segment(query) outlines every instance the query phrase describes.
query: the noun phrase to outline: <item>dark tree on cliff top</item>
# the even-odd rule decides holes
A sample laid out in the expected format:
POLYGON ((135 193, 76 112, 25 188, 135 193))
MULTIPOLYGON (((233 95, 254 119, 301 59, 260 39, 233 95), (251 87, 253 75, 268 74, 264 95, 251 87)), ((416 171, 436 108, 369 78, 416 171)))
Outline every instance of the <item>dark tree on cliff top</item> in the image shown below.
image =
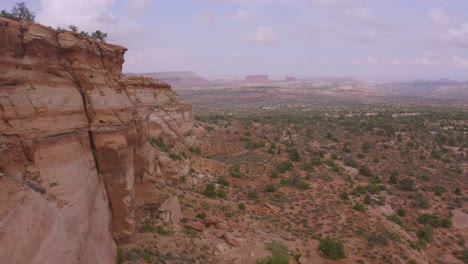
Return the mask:
POLYGON ((3 16, 9 18, 18 18, 23 19, 27 21, 34 22, 35 18, 35 16, 33 12, 28 8, 25 2, 19 2, 21 3, 16 3, 14 7, 12 8, 11 12, 8 12, 4 10, 1 11, 1 16, 3 16))
POLYGON ((98 30, 94 32, 92 32, 91 38, 98 40, 102 42, 106 42, 105 41, 107 38, 107 33, 105 33, 99 30, 98 30))

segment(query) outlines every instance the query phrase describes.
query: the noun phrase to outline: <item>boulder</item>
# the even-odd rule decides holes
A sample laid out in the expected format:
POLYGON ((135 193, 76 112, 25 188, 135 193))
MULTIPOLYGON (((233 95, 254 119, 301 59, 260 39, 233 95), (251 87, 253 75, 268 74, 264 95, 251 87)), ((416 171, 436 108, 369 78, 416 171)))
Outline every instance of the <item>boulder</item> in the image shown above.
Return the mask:
POLYGON ((227 232, 223 237, 226 242, 230 245, 235 247, 239 247, 240 245, 240 241, 237 239, 238 238, 231 233, 227 232))
POLYGON ((224 223, 225 221, 221 218, 214 216, 210 216, 205 218, 205 224, 208 225, 215 225, 220 223, 224 223))
POLYGON ((177 196, 173 196, 168 199, 160 206, 158 210, 161 212, 160 217, 165 223, 169 223, 170 221, 173 225, 174 224, 178 225, 183 216, 180 206, 180 204, 177 196))
POLYGON ((187 223, 186 226, 187 227, 188 227, 201 232, 206 230, 206 226, 202 223, 198 221, 194 221, 194 222, 187 223))

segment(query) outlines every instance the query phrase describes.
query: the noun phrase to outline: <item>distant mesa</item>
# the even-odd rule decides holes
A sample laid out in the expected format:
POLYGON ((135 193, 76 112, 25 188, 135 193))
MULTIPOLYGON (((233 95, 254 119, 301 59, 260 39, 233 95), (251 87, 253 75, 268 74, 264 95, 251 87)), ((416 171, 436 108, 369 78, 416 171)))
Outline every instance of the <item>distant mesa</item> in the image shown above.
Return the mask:
POLYGON ((297 78, 295 77, 286 77, 285 81, 289 82, 296 81, 297 81, 297 78))
POLYGON ((272 81, 269 79, 268 75, 250 75, 245 77, 245 82, 254 83, 268 83, 272 81))
POLYGON ((147 77, 159 80, 160 81, 168 83, 176 88, 179 87, 193 86, 200 85, 204 85, 209 83, 209 81, 202 77, 191 71, 172 71, 170 72, 157 72, 143 73, 137 74, 147 77))

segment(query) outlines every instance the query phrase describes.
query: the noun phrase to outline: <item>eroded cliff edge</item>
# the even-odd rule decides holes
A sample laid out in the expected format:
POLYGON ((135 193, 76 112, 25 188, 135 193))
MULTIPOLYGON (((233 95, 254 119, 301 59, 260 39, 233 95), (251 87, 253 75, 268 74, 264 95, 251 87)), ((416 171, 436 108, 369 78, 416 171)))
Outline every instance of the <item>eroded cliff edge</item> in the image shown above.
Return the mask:
POLYGON ((62 33, 45 26, 0 18, 0 246, 0 259, 7 259, 12 263, 115 263, 115 244, 113 239, 127 239, 134 231, 135 185, 156 181, 164 172, 160 167, 158 156, 148 142, 148 137, 162 137, 168 142, 175 142, 193 127, 193 115, 191 107, 175 94, 169 85, 146 78, 134 76, 124 76, 121 72, 126 48, 95 41, 76 33, 66 32, 62 33))

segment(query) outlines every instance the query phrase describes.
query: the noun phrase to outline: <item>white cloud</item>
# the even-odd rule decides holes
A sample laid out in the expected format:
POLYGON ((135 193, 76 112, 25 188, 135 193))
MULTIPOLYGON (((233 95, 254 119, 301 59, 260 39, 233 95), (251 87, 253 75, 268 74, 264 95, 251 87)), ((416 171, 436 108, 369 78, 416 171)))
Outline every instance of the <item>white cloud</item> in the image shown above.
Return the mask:
POLYGON ((276 43, 279 39, 278 35, 272 27, 262 26, 258 27, 257 26, 256 32, 249 37, 249 41, 253 43, 262 44, 272 44, 276 43))
POLYGON ((234 14, 235 19, 240 20, 244 20, 253 17, 253 12, 251 10, 243 9, 237 9, 235 15, 234 14))
POLYGON ((310 0, 310 2, 314 5, 318 7, 324 8, 337 9, 351 8, 356 6, 366 1, 354 0, 310 0))
POLYGON ((453 56, 452 59, 453 62, 457 65, 463 67, 468 67, 468 61, 457 56, 453 56))
POLYGON ((210 11, 206 11, 208 12, 203 12, 198 14, 197 16, 197 20, 207 25, 215 25, 217 21, 217 15, 210 11))
POLYGON ((360 7, 357 7, 344 10, 343 13, 348 22, 354 24, 371 28, 376 29, 380 31, 392 31, 397 29, 398 27, 381 19, 370 11, 368 8, 360 7))
POLYGON ((426 14, 427 16, 431 22, 433 24, 437 26, 442 26, 446 25, 450 23, 450 19, 438 9, 436 8, 434 8, 426 12, 426 14))
POLYGON ((140 18, 146 15, 149 10, 150 10, 153 0, 127 0, 127 4, 126 9, 127 7, 127 13, 133 18, 140 18))
POLYGON ((440 34, 436 37, 435 42, 438 44, 449 46, 454 46, 464 48, 468 48, 468 23, 463 23, 460 27, 456 28, 448 28, 444 33, 440 34))

